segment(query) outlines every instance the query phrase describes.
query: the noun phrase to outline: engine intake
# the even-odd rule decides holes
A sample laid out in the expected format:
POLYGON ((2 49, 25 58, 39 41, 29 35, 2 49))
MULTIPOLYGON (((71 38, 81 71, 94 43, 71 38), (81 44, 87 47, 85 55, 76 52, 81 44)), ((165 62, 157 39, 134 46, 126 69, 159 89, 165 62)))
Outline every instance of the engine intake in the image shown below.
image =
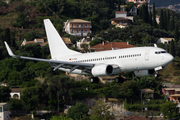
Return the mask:
POLYGON ((153 69, 149 70, 144 70, 134 71, 134 74, 139 77, 151 75, 155 74, 155 70, 153 69))
POLYGON ((108 76, 113 74, 114 70, 113 71, 113 66, 112 65, 100 64, 95 66, 94 66, 91 71, 92 75, 95 77, 104 76, 108 76))

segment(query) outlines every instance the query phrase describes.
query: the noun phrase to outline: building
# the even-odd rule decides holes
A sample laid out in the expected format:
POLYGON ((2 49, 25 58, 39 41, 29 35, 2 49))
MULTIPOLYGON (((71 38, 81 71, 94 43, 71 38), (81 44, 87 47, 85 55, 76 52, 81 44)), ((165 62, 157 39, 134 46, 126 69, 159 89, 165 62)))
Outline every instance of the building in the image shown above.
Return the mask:
POLYGON ((133 21, 133 16, 127 16, 127 11, 116 11, 115 16, 115 18, 111 19, 111 24, 116 26, 117 27, 124 28, 129 26, 127 25, 130 25, 133 21))
POLYGON ((87 21, 80 19, 75 19, 71 20, 67 20, 67 22, 64 22, 64 26, 65 32, 72 35, 81 36, 87 36, 88 33, 91 33, 91 30, 90 29, 92 28, 91 23, 91 21, 87 21))
POLYGON ((101 42, 103 43, 100 43, 91 47, 90 49, 95 51, 97 51, 95 52, 100 51, 110 50, 115 49, 113 50, 117 49, 121 49, 126 48, 137 47, 128 43, 130 42, 125 43, 127 42, 110 42, 112 43, 106 42, 107 43, 101 42))
POLYGON ((6 103, 0 103, 0 120, 11 120, 9 115, 12 114, 10 112, 9 105, 6 103))
POLYGON ((174 38, 159 38, 157 41, 157 43, 170 44, 173 39, 174 41, 174 38))
POLYGON ((142 5, 147 3, 148 5, 148 10, 150 11, 151 9, 151 12, 153 7, 154 6, 150 5, 149 6, 150 0, 127 0, 127 2, 134 2, 135 5, 136 3, 137 8, 141 6, 142 6, 142 5))
POLYGON ((18 99, 20 99, 20 97, 22 93, 23 88, 11 88, 11 93, 10 94, 11 98, 18 99))
MULTIPOLYGON (((137 15, 137 7, 135 6, 133 6, 129 12, 130 15, 137 15)), ((120 5, 120 11, 125 11, 125 9, 126 5, 120 5)))
POLYGON ((81 46, 82 44, 86 44, 88 47, 89 50, 90 46, 89 44, 91 40, 90 38, 84 38, 76 42, 76 45, 78 49, 82 50, 83 48, 81 46))
MULTIPOLYGON (((26 41, 26 40, 25 38, 21 45, 22 46, 29 44, 33 44, 37 43, 41 45, 41 47, 42 47, 48 44, 48 41, 44 42, 44 39, 34 39, 34 41, 26 41)), ((70 39, 71 38, 62 38, 64 42, 68 47, 72 47, 73 45, 73 44, 70 39)))
POLYGON ((116 26, 117 27, 124 28, 131 24, 132 24, 132 20, 127 18, 119 17, 117 18, 115 18, 111 19, 111 24, 116 26))
POLYGON ((143 5, 144 4, 148 3, 149 5, 150 1, 151 0, 127 0, 127 2, 134 2, 137 6, 138 7, 143 5))
POLYGON ((22 46, 29 44, 33 44, 37 43, 41 45, 41 47, 47 45, 48 43, 49 42, 44 42, 44 39, 34 39, 34 41, 26 41, 26 40, 25 38, 21 45, 22 46))
POLYGON ((133 22, 133 16, 127 16, 127 11, 116 11, 115 16, 115 18, 123 17, 124 18, 131 19, 133 22))
POLYGON ((70 38, 67 38, 63 37, 62 39, 67 46, 68 47, 73 47, 73 43, 71 42, 70 38))
POLYGON ((153 98, 154 98, 154 90, 148 89, 141 89, 142 95, 142 97, 144 97, 148 99, 153 98))
POLYGON ((172 84, 165 84, 164 87, 166 88, 162 88, 162 92, 165 96, 166 95, 167 98, 176 103, 180 103, 180 85, 176 85, 175 83, 170 83, 172 84))

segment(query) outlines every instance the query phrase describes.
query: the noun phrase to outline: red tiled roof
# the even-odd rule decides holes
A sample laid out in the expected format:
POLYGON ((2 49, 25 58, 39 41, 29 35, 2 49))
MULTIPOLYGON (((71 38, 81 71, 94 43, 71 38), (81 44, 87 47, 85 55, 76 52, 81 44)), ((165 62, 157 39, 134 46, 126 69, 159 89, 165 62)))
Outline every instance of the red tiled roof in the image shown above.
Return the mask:
POLYGON ((11 88, 11 92, 22 92, 23 88, 11 88))
POLYGON ((136 47, 136 46, 129 44, 128 46, 126 42, 112 42, 110 43, 104 43, 104 45, 101 43, 91 47, 90 49, 94 49, 95 51, 99 51, 112 50, 112 48, 116 49, 120 49, 127 48, 136 47))
POLYGON ((120 21, 122 20, 125 21, 133 21, 131 19, 120 17, 116 18, 111 19, 111 21, 118 21, 116 20, 120 21))
POLYGON ((128 118, 123 119, 125 120, 149 120, 143 117, 137 116, 136 115, 128 118))
POLYGON ((127 13, 127 11, 116 11, 116 13, 127 13))

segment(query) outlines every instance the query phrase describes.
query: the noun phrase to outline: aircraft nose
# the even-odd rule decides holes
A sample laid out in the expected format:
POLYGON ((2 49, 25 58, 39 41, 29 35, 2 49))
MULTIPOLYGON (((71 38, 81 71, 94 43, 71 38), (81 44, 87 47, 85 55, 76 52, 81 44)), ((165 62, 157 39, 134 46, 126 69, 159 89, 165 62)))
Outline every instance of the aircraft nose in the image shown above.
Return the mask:
POLYGON ((169 63, 173 61, 174 57, 170 54, 169 53, 168 59, 169 63))

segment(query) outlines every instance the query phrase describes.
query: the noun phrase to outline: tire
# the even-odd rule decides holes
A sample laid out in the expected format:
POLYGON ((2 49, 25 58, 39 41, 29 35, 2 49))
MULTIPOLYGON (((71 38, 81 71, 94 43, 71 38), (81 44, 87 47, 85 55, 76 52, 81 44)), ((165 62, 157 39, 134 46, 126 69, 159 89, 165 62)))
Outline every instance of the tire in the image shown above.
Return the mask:
POLYGON ((120 82, 119 77, 117 77, 113 80, 117 83, 119 83, 120 82))
POLYGON ((124 82, 124 78, 122 77, 120 77, 119 80, 120 83, 123 83, 124 82))
POLYGON ((90 83, 94 83, 95 81, 94 77, 91 77, 90 79, 90 83))
POLYGON ((90 83, 98 83, 99 82, 99 78, 97 77, 91 77, 90 79, 90 83))
POLYGON ((99 83, 99 78, 97 77, 95 77, 95 83, 99 83))

